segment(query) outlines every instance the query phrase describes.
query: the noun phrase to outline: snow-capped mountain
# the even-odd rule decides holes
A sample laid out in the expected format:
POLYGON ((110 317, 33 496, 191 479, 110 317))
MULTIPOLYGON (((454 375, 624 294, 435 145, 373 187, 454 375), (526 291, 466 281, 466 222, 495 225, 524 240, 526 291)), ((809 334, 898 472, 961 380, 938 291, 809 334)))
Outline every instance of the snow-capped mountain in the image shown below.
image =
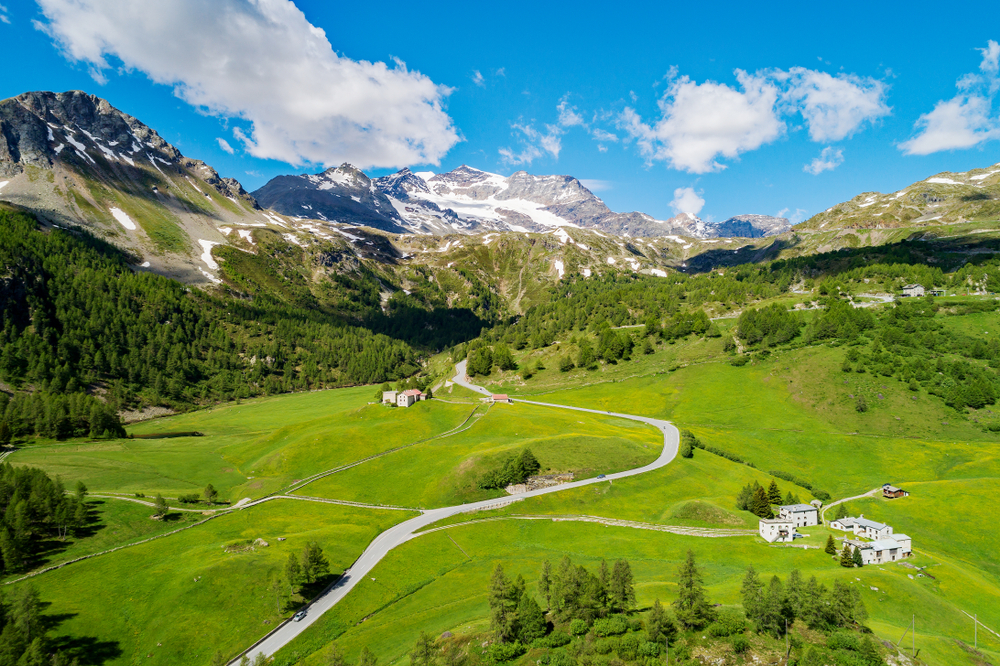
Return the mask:
POLYGON ((619 236, 650 237, 677 235, 699 238, 726 236, 758 237, 772 233, 779 225, 771 225, 763 232, 756 227, 767 216, 741 216, 721 225, 711 225, 686 212, 664 221, 639 212, 615 213, 576 178, 558 175, 536 176, 520 170, 507 177, 463 165, 447 173, 414 172, 404 169, 394 174, 372 180, 353 166, 345 164, 316 175, 284 176, 273 179, 253 194, 262 205, 287 215, 371 226, 388 231, 438 235, 503 230, 530 232, 565 226, 595 229, 619 236))
POLYGON ((744 214, 732 217, 717 225, 713 225, 710 230, 714 237, 736 237, 755 238, 778 235, 792 228, 788 218, 753 214, 744 214))

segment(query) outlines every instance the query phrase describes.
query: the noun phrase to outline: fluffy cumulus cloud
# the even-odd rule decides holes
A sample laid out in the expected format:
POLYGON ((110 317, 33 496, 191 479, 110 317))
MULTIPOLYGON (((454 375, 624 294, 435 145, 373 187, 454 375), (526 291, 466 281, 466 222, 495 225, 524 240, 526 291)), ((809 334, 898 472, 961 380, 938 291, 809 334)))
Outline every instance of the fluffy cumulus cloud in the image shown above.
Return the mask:
POLYGON ((982 59, 979 69, 982 74, 967 74, 957 81, 958 93, 953 99, 939 101, 931 111, 921 115, 915 123, 916 136, 900 144, 900 148, 906 155, 925 155, 937 152, 972 147, 989 140, 1000 138, 1000 118, 992 114, 993 101, 1000 87, 1000 43, 990 40, 986 48, 980 49, 982 59))
POLYGON ((119 67, 145 72, 154 82, 173 86, 175 95, 209 113, 249 121, 249 132, 233 132, 250 154, 298 165, 305 163, 336 164, 347 160, 360 167, 391 167, 438 162, 460 138, 443 106, 450 90, 398 61, 392 63, 353 61, 335 53, 324 31, 312 25, 291 0, 176 0, 148 3, 131 0, 37 0, 46 19, 35 23, 58 43, 69 60, 88 64, 98 82, 119 67))
POLYGON ((843 163, 843 149, 837 149, 828 146, 821 151, 820 155, 804 166, 802 171, 816 175, 829 170, 833 170, 843 163))
POLYGON ((875 79, 846 74, 835 76, 823 72, 797 67, 785 72, 776 72, 774 77, 787 86, 782 98, 790 109, 799 111, 805 119, 811 140, 823 143, 840 141, 850 136, 864 124, 889 114, 891 109, 885 103, 886 88, 884 83, 875 79))
POLYGON ((231 155, 235 153, 234 148, 223 138, 217 136, 216 140, 220 148, 225 152, 231 155))
POLYGON ((696 215, 701 211, 705 203, 705 199, 701 197, 702 192, 696 192, 693 187, 675 188, 674 197, 670 204, 676 214, 685 213, 696 215))
POLYGON ((889 113, 891 109, 885 104, 886 86, 880 81, 846 74, 835 76, 803 68, 773 70, 751 73, 735 70, 738 87, 710 81, 698 83, 687 77, 673 77, 667 91, 659 101, 660 119, 647 123, 632 107, 626 107, 617 119, 618 125, 637 145, 648 161, 663 161, 673 168, 694 173, 706 173, 727 168, 718 160, 725 158, 732 159, 776 140, 786 133, 786 116, 802 114, 811 140, 824 143, 841 140, 850 136, 864 124, 889 113))
POLYGON ((544 133, 536 129, 530 124, 514 123, 512 128, 519 139, 522 148, 516 151, 508 147, 499 149, 501 160, 504 164, 512 166, 521 165, 529 165, 535 160, 547 154, 557 160, 562 147, 561 138, 563 131, 561 127, 548 124, 544 133))
POLYGON ((718 157, 736 158, 742 152, 755 149, 776 139, 784 133, 785 125, 775 111, 779 89, 765 77, 754 76, 738 70, 736 74, 742 90, 714 82, 698 84, 685 77, 674 80, 659 103, 662 118, 648 125, 631 107, 626 106, 617 123, 637 143, 642 154, 650 161, 665 161, 673 168, 694 173, 717 171, 726 168, 717 161, 718 157))

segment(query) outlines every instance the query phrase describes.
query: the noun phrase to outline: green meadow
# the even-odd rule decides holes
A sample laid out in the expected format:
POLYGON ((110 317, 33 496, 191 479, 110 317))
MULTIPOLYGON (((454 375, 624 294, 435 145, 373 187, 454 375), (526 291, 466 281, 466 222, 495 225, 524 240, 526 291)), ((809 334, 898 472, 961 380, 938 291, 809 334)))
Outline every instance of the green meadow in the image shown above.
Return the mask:
MULTIPOLYGON (((995 608, 996 587, 981 587, 975 575, 923 555, 912 561, 933 571, 936 578, 908 578, 915 571, 897 566, 845 570, 820 550, 769 546, 757 537, 701 538, 582 523, 508 520, 458 526, 424 535, 396 549, 352 593, 352 603, 336 606, 294 643, 278 653, 277 664, 324 665, 333 638, 351 663, 366 645, 386 664, 408 664, 408 652, 421 631, 436 635, 448 630, 456 634, 488 631, 487 593, 490 574, 498 562, 509 576, 523 575, 532 594, 543 559, 556 563, 564 554, 593 569, 601 559, 628 558, 635 576, 638 606, 647 607, 656 599, 673 601, 677 568, 687 549, 693 549, 702 568, 711 601, 728 605, 739 604, 739 587, 743 572, 751 563, 766 579, 775 574, 784 578, 793 568, 830 586, 837 577, 859 587, 871 618, 868 623, 881 639, 895 641, 901 636, 913 613, 919 614, 917 644, 926 663, 970 663, 954 639, 972 640, 972 626, 959 611, 967 605, 979 604, 981 621, 1000 625, 1000 609, 995 608), (994 604, 987 613, 983 604, 994 604)), ((980 649, 992 658, 1000 657, 1000 640, 980 634, 980 649)))
POLYGON ((127 429, 137 439, 62 443, 21 449, 9 461, 14 464, 37 466, 71 481, 81 480, 93 491, 154 494, 159 492, 168 497, 200 491, 211 482, 224 499, 257 498, 277 491, 307 476, 446 432, 462 423, 471 413, 472 405, 427 401, 404 410, 373 404, 374 386, 273 397, 139 423, 127 429), (198 432, 203 436, 142 439, 138 436, 198 432))
POLYGON ((330 562, 331 573, 339 574, 353 562, 377 534, 414 514, 400 511, 373 511, 312 502, 281 499, 221 516, 195 528, 161 539, 75 564, 30 579, 46 603, 45 614, 54 620, 53 637, 92 646, 90 659, 106 664, 207 664, 216 650, 233 656, 259 638, 289 613, 286 598, 278 598, 271 584, 280 577, 289 553, 299 554, 306 542, 318 542, 330 562), (226 545, 243 545, 260 537, 268 546, 228 553, 226 545))
POLYGON ((542 473, 573 472, 578 479, 628 469, 646 464, 658 457, 662 448, 662 437, 656 429, 634 421, 522 404, 496 404, 481 416, 475 417, 471 427, 458 433, 407 448, 318 480, 298 490, 297 494, 388 505, 433 508, 504 495, 502 490, 481 490, 476 484, 484 472, 502 463, 504 455, 525 448, 530 449, 542 465, 542 473))

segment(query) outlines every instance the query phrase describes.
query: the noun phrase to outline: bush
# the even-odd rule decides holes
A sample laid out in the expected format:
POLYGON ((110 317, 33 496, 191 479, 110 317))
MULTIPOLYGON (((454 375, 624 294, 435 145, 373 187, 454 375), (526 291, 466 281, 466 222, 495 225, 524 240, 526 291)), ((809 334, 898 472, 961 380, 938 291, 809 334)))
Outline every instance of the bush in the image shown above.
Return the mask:
POLYGON ((562 650, 551 655, 550 666, 576 666, 576 661, 562 650))
POLYGON ((195 492, 190 494, 182 495, 178 496, 178 501, 182 503, 190 504, 199 503, 201 496, 195 492))
POLYGON ((708 627, 708 632, 712 635, 718 637, 725 637, 740 634, 746 629, 746 621, 744 613, 740 609, 726 608, 719 611, 718 616, 716 621, 708 627))
POLYGON ((734 651, 738 654, 742 654, 748 651, 750 647, 750 643, 747 637, 742 634, 735 635, 732 640, 732 646, 734 651))
POLYGON ((617 639, 613 638, 611 639, 602 639, 598 640, 593 643, 593 648, 596 653, 603 656, 609 655, 617 649, 617 639))
POLYGON ((661 651, 660 644, 658 643, 646 641, 641 644, 638 651, 639 656, 654 658, 659 656, 661 651))
POLYGON ((571 642, 571 638, 568 634, 561 632, 554 632, 548 636, 536 639, 532 644, 533 647, 538 648, 556 648, 564 646, 571 642))
POLYGON ((569 628, 570 633, 575 636, 581 636, 587 633, 589 629, 587 622, 581 619, 575 619, 571 621, 569 628))
POLYGON ((627 619, 619 614, 608 618, 604 618, 596 620, 593 625, 593 631, 596 636, 601 637, 614 636, 623 634, 629 629, 627 619))
POLYGON ((562 372, 567 372, 573 369, 575 365, 571 358, 567 355, 563 355, 559 360, 559 370, 562 372))
POLYGON ((635 634, 627 634, 619 638, 617 642, 616 652, 621 659, 627 662, 635 661, 638 655, 640 644, 639 637, 635 634))
POLYGON ((854 633, 846 631, 839 631, 830 635, 827 640, 827 646, 831 649, 839 649, 855 651, 860 651, 860 643, 858 638, 854 633))
POLYGON ((855 408, 857 412, 862 413, 866 412, 868 409, 867 401, 863 395, 859 395, 856 400, 855 408))
POLYGON ((483 653, 484 663, 492 665, 510 661, 524 654, 528 649, 518 641, 511 643, 494 643, 487 647, 483 653))
POLYGON ((741 355, 734 358, 730 361, 730 365, 737 367, 741 367, 745 365, 749 362, 749 357, 745 355, 741 355))

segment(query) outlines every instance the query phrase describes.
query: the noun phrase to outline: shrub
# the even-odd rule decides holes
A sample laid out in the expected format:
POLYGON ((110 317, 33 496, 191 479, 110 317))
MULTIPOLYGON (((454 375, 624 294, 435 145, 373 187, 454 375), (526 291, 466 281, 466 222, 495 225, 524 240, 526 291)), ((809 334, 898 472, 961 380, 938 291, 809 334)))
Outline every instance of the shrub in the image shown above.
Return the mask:
POLYGON ((514 643, 494 643, 487 647, 483 654, 484 662, 489 665, 497 664, 510 661, 524 654, 527 650, 525 646, 516 640, 514 643))
POLYGON ((616 651, 619 657, 623 660, 629 662, 633 661, 637 658, 640 645, 639 637, 635 634, 628 634, 620 637, 617 641, 616 651))
POLYGON ((617 648, 617 639, 611 638, 613 639, 601 639, 594 642, 593 648, 596 653, 603 656, 610 654, 617 648))
POLYGON ((857 636, 854 633, 846 631, 838 631, 830 635, 827 640, 827 646, 831 649, 839 649, 855 651, 860 651, 860 643, 857 636))
POLYGON ((552 655, 550 663, 550 666, 576 666, 576 661, 562 650, 552 655))
POLYGON ((730 361, 730 365, 737 367, 741 367, 745 365, 749 362, 749 357, 745 355, 741 355, 734 358, 730 361))
POLYGON ((581 619, 575 619, 570 622, 569 630, 572 635, 581 636, 587 633, 589 629, 587 622, 581 619))
POLYGON ((187 494, 178 496, 178 501, 182 503, 191 504, 196 503, 200 501, 200 495, 196 493, 187 494))
POLYGON ((536 639, 532 644, 533 647, 540 648, 556 648, 564 646, 571 642, 571 638, 568 634, 561 632, 554 632, 548 636, 536 639))
POLYGON ((620 615, 616 615, 609 617, 596 620, 593 625, 593 631, 596 636, 601 637, 620 635, 625 633, 629 628, 627 619, 620 615))
POLYGON ((638 651, 639 656, 654 658, 659 656, 661 649, 660 644, 658 643, 646 641, 641 644, 638 651))
POLYGON ((750 643, 747 637, 742 634, 735 635, 732 640, 732 646, 734 651, 738 654, 742 654, 748 651, 750 647, 750 643))
POLYGON ((746 629, 746 621, 744 613, 740 609, 726 608, 719 611, 718 616, 716 621, 708 627, 708 632, 712 635, 718 637, 725 637, 740 634, 746 629))

